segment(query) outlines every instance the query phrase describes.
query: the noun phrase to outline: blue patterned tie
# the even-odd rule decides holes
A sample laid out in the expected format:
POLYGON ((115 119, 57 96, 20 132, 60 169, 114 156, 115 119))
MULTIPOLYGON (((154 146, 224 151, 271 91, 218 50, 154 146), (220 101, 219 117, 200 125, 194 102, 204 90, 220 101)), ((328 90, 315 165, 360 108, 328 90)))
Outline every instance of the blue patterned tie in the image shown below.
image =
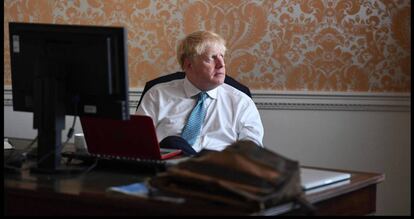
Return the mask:
POLYGON ((191 145, 193 145, 194 144, 196 140, 198 135, 199 135, 202 123, 203 123, 206 112, 206 108, 204 105, 204 101, 207 97, 207 93, 205 92, 201 92, 196 96, 198 96, 198 100, 195 106, 191 112, 186 124, 183 129, 181 136, 183 138, 191 145))

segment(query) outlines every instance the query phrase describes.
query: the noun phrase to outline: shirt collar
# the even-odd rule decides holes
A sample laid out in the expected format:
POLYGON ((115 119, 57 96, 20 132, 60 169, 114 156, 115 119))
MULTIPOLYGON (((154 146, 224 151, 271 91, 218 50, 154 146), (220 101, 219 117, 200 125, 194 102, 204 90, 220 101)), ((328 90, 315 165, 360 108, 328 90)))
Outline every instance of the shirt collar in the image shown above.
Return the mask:
MULTIPOLYGON (((190 98, 203 91, 200 90, 196 87, 189 81, 187 77, 185 77, 183 85, 184 87, 184 91, 187 98, 190 98)), ((215 99, 217 98, 218 88, 218 87, 215 88, 206 92, 210 98, 215 99)))

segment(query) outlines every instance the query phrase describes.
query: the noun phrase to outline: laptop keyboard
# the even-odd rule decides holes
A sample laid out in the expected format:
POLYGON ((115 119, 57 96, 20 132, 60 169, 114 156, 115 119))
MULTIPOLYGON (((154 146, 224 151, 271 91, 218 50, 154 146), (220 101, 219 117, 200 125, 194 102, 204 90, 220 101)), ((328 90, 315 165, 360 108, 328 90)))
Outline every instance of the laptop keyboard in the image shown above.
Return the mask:
POLYGON ((98 169, 102 168, 106 169, 123 170, 137 170, 142 171, 151 170, 164 171, 166 168, 166 162, 162 160, 143 159, 112 156, 108 156, 87 154, 83 154, 72 152, 62 152, 62 157, 70 159, 80 160, 87 164, 97 163, 97 167, 98 169))

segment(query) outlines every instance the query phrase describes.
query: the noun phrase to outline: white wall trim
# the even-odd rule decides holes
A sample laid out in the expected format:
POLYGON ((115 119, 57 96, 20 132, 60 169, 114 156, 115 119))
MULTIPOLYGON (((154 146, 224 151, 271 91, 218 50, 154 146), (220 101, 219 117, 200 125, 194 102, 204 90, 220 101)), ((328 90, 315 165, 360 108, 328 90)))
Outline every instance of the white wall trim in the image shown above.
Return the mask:
MULTIPOLYGON (((411 110, 411 93, 378 93, 330 92, 300 92, 288 91, 280 92, 258 91, 252 91, 252 97, 259 110, 316 110, 339 111, 383 111, 406 112, 411 110)), ((141 90, 135 89, 131 89, 129 93, 130 103, 129 102, 130 108, 135 109, 137 105, 142 92, 141 90)), ((12 89, 5 87, 4 90, 4 106, 12 106, 12 89)))
POLYGON ((4 100, 3 98, 4 103, 4 107, 7 106, 12 106, 12 90, 9 88, 4 87, 4 100))
POLYGON ((410 110, 411 95, 408 93, 361 93, 317 92, 259 92, 252 92, 253 99, 259 109, 264 110, 313 110, 344 111, 384 111, 405 112, 410 110))

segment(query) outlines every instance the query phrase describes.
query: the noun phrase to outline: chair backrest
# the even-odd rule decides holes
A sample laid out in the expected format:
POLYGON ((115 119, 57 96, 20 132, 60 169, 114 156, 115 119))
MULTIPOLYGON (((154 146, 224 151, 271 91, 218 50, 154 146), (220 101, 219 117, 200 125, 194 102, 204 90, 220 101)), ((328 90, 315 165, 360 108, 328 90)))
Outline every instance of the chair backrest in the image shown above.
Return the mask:
MULTIPOLYGON (((145 86, 136 109, 137 110, 141 102, 143 97, 148 90, 155 85, 161 83, 168 82, 173 80, 182 79, 186 76, 184 72, 176 72, 167 75, 161 76, 150 81, 146 82, 145 86)), ((232 86, 241 91, 250 97, 252 97, 251 94, 250 89, 244 85, 234 79, 230 76, 226 75, 224 83, 228 84, 232 86)))

